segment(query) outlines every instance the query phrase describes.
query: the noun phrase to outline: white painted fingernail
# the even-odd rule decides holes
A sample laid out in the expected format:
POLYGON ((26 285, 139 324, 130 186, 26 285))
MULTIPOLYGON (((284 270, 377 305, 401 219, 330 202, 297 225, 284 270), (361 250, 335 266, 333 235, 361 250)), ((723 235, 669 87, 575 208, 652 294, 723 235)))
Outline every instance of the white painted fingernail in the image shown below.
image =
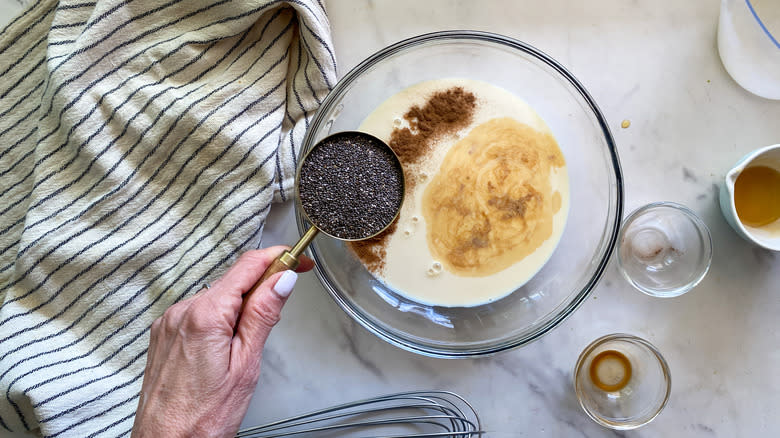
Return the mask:
POLYGON ((280 296, 284 298, 289 296, 294 287, 297 280, 298 275, 294 271, 290 270, 286 270, 278 280, 273 288, 276 293, 280 296))

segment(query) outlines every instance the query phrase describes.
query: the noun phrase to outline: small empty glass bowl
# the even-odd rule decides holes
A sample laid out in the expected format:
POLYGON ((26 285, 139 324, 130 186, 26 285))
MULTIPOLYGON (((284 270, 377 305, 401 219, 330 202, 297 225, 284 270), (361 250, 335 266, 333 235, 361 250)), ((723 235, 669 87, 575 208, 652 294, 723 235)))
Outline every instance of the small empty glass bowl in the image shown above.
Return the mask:
POLYGON ((691 210, 679 204, 668 202, 658 202, 643 206, 631 213, 624 222, 620 232, 617 255, 619 269, 623 276, 636 288, 649 295, 659 297, 673 297, 681 295, 693 288, 703 279, 709 269, 712 256, 712 246, 710 233, 705 223, 691 210))
POLYGON ((669 398, 671 390, 671 378, 667 363, 659 352, 652 344, 638 337, 626 334, 610 334, 596 340, 586 347, 579 357, 574 370, 574 381, 575 391, 580 404, 588 416, 601 425, 612 429, 621 430, 635 429, 652 421, 664 408, 669 398))

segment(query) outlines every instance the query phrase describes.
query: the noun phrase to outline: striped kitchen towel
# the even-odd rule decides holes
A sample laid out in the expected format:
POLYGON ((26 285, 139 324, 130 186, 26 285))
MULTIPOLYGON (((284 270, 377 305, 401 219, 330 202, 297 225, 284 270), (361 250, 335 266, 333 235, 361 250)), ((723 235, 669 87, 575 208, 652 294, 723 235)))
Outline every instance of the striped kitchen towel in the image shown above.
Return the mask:
POLYGON ((290 198, 298 150, 312 115, 336 80, 335 61, 327 16, 320 0, 97 0, 36 0, 0 33, 0 188, 0 430, 37 430, 46 437, 125 436, 131 428, 143 374, 151 322, 172 304, 192 294, 221 273, 244 250, 259 247, 264 221, 272 202, 290 198))

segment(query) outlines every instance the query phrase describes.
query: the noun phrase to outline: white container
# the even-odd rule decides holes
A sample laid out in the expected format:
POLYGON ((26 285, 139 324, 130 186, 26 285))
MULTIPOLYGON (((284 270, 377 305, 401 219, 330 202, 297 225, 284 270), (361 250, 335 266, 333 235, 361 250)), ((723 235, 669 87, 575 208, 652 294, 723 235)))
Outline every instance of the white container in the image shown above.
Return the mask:
MULTIPOLYGON (((744 169, 749 166, 766 166, 780 171, 780 143, 756 150, 742 158, 727 174, 720 191, 720 206, 726 220, 743 238, 769 250, 780 251, 780 219, 760 227, 747 226, 740 221, 736 209, 734 199, 734 188, 737 178, 744 169)), ((780 202, 780 198, 775 202, 780 202)))
POLYGON ((718 30, 718 48, 723 65, 728 72, 737 83, 749 92, 768 99, 780 99, 780 0, 721 0, 721 6, 718 30))

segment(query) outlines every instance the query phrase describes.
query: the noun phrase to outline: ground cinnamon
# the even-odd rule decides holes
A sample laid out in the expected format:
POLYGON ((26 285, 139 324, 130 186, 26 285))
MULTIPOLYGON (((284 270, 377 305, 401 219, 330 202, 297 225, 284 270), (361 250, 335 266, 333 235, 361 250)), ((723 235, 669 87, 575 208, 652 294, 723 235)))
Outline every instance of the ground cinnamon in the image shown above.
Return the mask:
POLYGON ((388 144, 394 151, 407 171, 406 176, 407 191, 419 182, 419 178, 410 167, 429 154, 437 140, 444 136, 455 132, 471 123, 476 105, 476 98, 474 94, 465 90, 461 87, 453 87, 432 94, 422 107, 416 105, 411 107, 403 116, 408 123, 410 127, 397 128, 393 130, 388 144))
MULTIPOLYGON (((388 144, 399 158, 404 169, 407 197, 412 193, 420 178, 415 165, 420 163, 432 150, 437 141, 466 127, 472 122, 477 100, 474 94, 459 87, 454 87, 433 93, 422 106, 414 105, 402 116, 408 123, 408 127, 396 128, 392 131, 388 144)), ((363 263, 371 272, 378 273, 384 268, 388 238, 394 231, 397 225, 393 224, 383 233, 370 239, 350 242, 349 246, 363 263)))

